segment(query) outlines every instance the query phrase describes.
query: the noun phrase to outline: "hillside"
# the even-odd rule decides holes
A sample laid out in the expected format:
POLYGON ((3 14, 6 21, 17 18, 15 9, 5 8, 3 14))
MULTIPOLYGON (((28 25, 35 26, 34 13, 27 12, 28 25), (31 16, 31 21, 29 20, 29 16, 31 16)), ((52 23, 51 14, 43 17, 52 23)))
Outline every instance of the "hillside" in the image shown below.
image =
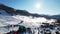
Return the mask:
MULTIPOLYGON (((6 33, 12 31, 12 30, 16 30, 17 32, 18 28, 19 28, 19 26, 23 26, 27 28, 31 28, 31 29, 40 28, 40 26, 45 24, 49 24, 49 28, 51 24, 53 24, 56 23, 56 19, 60 19, 60 15, 52 15, 52 16, 49 16, 49 15, 33 14, 28 12, 28 11, 25 10, 16 10, 17 9, 12 8, 2 4, 0 4, 0 30, 1 30, 0 33, 6 33), (18 25, 14 27, 14 25, 18 25), (14 28, 17 28, 17 29, 14 29, 14 28), (13 26, 13 27, 12 26, 13 26), (13 29, 12 28, 13 28, 13 29), (2 31, 2 32, 1 32, 2 31)), ((53 25, 54 26, 54 25, 53 25)))

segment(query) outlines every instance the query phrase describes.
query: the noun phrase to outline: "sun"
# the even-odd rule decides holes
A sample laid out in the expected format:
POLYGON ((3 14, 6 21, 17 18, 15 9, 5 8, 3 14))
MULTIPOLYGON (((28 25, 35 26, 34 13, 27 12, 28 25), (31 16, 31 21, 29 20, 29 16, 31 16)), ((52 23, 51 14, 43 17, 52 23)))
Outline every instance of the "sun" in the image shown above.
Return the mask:
POLYGON ((41 4, 40 3, 36 3, 35 6, 35 8, 39 9, 41 6, 41 4))

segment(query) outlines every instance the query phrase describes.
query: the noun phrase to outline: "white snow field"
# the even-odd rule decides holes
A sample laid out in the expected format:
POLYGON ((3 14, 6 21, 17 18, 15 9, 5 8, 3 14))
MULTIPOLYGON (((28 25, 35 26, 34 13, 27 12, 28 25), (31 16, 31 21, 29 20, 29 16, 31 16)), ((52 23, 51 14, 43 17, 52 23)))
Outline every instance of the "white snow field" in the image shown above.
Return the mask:
MULTIPOLYGON (((54 19, 47 19, 43 17, 34 17, 33 19, 33 16, 29 16, 17 15, 11 16, 3 10, 0 10, 0 14, 1 12, 0 17, 0 34, 3 34, 9 32, 13 30, 17 31, 19 27, 20 26, 14 27, 13 26, 14 25, 21 25, 26 27, 27 28, 31 28, 33 32, 34 30, 35 33, 33 34, 37 34, 39 32, 37 28, 38 28, 42 25, 44 25, 41 23, 47 23, 51 24, 56 22, 56 20, 54 19), (11 25, 13 25, 11 26, 13 27, 6 27, 10 25, 11 25), (22 23, 20 22, 23 21, 22 23)), ((41 28, 41 30, 42 30, 42 29, 41 28)))

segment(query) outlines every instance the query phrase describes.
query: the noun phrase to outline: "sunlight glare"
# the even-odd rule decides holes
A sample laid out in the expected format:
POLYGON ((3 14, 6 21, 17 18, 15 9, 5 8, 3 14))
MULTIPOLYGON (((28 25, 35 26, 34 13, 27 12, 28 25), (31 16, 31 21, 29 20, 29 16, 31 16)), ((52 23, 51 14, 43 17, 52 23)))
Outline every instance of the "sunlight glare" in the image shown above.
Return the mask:
POLYGON ((40 3, 36 3, 35 8, 39 9, 41 6, 41 4, 40 3))

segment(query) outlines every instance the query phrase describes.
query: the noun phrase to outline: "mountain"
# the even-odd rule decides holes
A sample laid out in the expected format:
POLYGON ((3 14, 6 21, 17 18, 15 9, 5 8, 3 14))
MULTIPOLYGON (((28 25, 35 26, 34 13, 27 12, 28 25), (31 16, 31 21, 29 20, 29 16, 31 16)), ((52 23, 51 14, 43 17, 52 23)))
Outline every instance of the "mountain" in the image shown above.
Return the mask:
POLYGON ((59 15, 55 15, 51 16, 51 18, 58 19, 60 19, 60 13, 59 15))
MULTIPOLYGON (((1 9, 6 11, 9 15, 21 15, 28 16, 39 17, 44 17, 48 19, 52 19, 50 18, 55 19, 59 19, 60 17, 60 15, 56 15, 48 16, 50 15, 45 15, 39 14, 41 15, 37 14, 33 14, 28 12, 29 11, 23 10, 17 10, 15 9, 2 4, 0 4, 0 11, 1 9)), ((1 15, 1 11, 0 13, 1 15)))
POLYGON ((2 4, 0 4, 0 9, 5 10, 7 13, 12 15, 14 13, 14 9, 9 7, 2 4))
MULTIPOLYGON (((16 15, 20 14, 21 15, 30 16, 39 17, 41 15, 36 14, 32 14, 25 10, 17 10, 15 9, 2 4, 0 4, 0 8, 1 10, 5 10, 8 14, 12 15, 16 15)), ((0 14, 1 14, 1 13, 0 12, 0 14)))
MULTIPOLYGON (((0 31, 1 29, 0 34, 2 30, 2 34, 3 32, 6 33, 4 32, 10 32, 12 30, 12 26, 10 25, 19 25, 20 26, 21 25, 26 27, 26 28, 30 27, 31 28, 35 28, 40 27, 41 23, 51 23, 56 21, 53 19, 60 19, 60 15, 51 15, 53 16, 46 15, 42 14, 44 15, 40 14, 34 14, 27 12, 29 11, 23 10, 17 10, 15 9, 2 4, 0 4, 0 31), (8 30, 9 30, 10 31, 8 31, 8 30)), ((15 28, 14 26, 13 29, 15 28)), ((18 28, 17 29, 18 31, 18 28)))
MULTIPOLYGON (((8 14, 13 15, 20 14, 24 15, 28 15, 29 13, 27 11, 23 10, 17 10, 13 8, 6 6, 2 4, 0 4, 0 9, 5 10, 8 14)), ((1 14, 1 13, 0 12, 0 14, 1 14)))

